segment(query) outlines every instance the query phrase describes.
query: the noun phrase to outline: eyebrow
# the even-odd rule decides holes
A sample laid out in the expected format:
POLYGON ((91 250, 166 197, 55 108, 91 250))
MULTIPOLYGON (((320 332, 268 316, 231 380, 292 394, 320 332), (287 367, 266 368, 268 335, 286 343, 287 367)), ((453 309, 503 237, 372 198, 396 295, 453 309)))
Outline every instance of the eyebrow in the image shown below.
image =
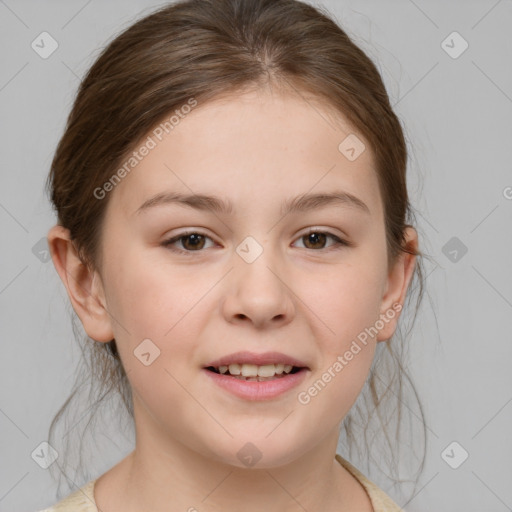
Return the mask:
MULTIPOLYGON (((368 207, 362 200, 350 193, 343 191, 336 191, 328 193, 304 194, 288 200, 284 202, 281 208, 281 216, 291 213, 309 211, 330 206, 347 206, 368 214, 371 213, 368 207)), ((212 211, 216 213, 229 215, 233 213, 234 208, 232 203, 216 196, 203 194, 185 194, 174 192, 160 193, 148 199, 134 212, 138 214, 157 206, 172 204, 176 204, 204 211, 212 211)))

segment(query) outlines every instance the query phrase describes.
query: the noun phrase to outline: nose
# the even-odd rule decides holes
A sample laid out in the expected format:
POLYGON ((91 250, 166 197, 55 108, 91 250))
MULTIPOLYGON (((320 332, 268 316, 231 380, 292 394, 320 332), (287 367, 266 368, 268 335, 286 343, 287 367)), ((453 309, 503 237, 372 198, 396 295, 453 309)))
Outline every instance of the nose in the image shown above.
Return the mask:
POLYGON ((240 323, 251 322, 255 328, 261 329, 274 326, 283 326, 290 322, 295 314, 294 295, 291 289, 285 266, 269 248, 265 247, 262 252, 254 261, 246 260, 238 254, 233 254, 234 267, 227 279, 222 307, 223 313, 227 321, 231 323, 240 323))

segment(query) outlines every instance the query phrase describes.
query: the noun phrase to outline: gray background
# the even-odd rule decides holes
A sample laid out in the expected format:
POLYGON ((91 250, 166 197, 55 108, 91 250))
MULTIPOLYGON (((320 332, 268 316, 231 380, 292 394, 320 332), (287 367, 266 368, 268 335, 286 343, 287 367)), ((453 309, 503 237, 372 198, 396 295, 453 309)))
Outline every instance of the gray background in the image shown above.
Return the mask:
MULTIPOLYGON (((432 259, 426 261, 428 293, 410 343, 410 370, 426 410, 429 437, 427 461, 415 495, 407 504, 406 511, 477 511, 498 512, 512 510, 512 402, 511 341, 512 285, 510 266, 512 259, 512 2, 508 0, 450 1, 402 0, 326 1, 314 3, 325 6, 379 66, 396 111, 405 125, 410 153, 408 176, 411 199, 417 211, 422 248, 432 259), (470 457, 455 470, 447 462, 446 449, 454 441, 459 444, 447 451, 453 465, 466 450, 470 457), (459 56, 463 40, 447 36, 456 30, 470 46, 459 56)), ((81 355, 74 341, 67 296, 41 242, 55 219, 42 187, 80 79, 104 45, 131 22, 162 4, 150 1, 0 1, 0 33, 2 64, 0 71, 1 164, 0 219, 2 242, 0 273, 0 331, 2 337, 0 415, 0 511, 35 511, 56 502, 56 484, 45 470, 35 463, 31 454, 46 437, 51 418, 69 394, 74 368, 81 355), (60 46, 48 59, 42 59, 30 46, 42 31, 48 31, 60 46)), ((132 449, 131 443, 102 430, 97 438, 107 439, 100 460, 94 458, 90 478, 98 477, 132 449)), ((389 491, 377 473, 368 476, 389 491)))

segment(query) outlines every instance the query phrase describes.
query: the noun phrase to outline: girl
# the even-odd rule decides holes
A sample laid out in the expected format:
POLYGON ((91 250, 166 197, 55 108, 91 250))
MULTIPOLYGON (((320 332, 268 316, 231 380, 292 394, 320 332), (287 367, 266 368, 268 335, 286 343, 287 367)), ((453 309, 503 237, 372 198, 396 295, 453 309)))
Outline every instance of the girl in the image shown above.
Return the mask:
MULTIPOLYGON (((186 0, 165 7, 130 26, 103 51, 82 83, 52 164, 48 187, 59 219, 48 235, 52 259, 96 354, 105 381, 114 381, 135 421, 136 449, 108 471, 72 493, 47 511, 285 511, 361 512, 402 510, 390 497, 336 451, 341 427, 351 428, 346 419, 370 374, 372 390, 377 390, 373 365, 378 343, 393 351, 391 342, 415 271, 421 276, 417 232, 407 221, 410 211, 406 183, 406 147, 400 123, 391 108, 381 77, 372 62, 326 14, 298 0, 186 0)), ((374 407, 384 407, 374 393, 374 407)))

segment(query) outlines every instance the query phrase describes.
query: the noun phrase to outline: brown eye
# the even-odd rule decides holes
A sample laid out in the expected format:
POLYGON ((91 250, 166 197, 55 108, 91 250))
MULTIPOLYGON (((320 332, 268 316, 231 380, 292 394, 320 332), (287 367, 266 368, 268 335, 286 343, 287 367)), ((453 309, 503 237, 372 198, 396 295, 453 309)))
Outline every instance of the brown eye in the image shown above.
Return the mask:
POLYGON ((191 234, 180 237, 181 240, 183 240, 182 244, 185 249, 201 249, 204 247, 205 241, 204 237, 199 234, 191 234))
POLYGON ((324 233, 310 233, 302 237, 304 241, 306 247, 312 249, 322 249, 325 242, 327 238, 324 233))
POLYGON ((171 250, 180 253, 202 252, 200 251, 205 248, 205 244, 207 239, 211 240, 211 238, 207 236, 197 232, 188 232, 184 233, 165 241, 162 245, 169 248, 171 250), (183 249, 172 247, 175 243, 181 243, 183 249))
POLYGON ((350 244, 344 240, 331 233, 317 230, 315 231, 313 230, 308 233, 300 237, 299 240, 303 241, 304 245, 306 249, 319 250, 328 249, 334 246, 349 246, 350 244), (326 240, 330 238, 336 242, 327 247, 325 246, 326 240))
MULTIPOLYGON (((207 240, 214 241, 209 237, 199 232, 191 231, 190 232, 182 233, 174 237, 163 242, 162 245, 177 253, 190 255, 194 252, 204 252, 205 246, 207 240), (182 248, 175 247, 179 242, 182 248)), ((318 230, 313 230, 299 238, 304 244, 304 248, 317 251, 322 250, 327 250, 350 246, 351 244, 331 233, 318 230), (326 243, 329 238, 335 242, 326 247, 326 243)))

